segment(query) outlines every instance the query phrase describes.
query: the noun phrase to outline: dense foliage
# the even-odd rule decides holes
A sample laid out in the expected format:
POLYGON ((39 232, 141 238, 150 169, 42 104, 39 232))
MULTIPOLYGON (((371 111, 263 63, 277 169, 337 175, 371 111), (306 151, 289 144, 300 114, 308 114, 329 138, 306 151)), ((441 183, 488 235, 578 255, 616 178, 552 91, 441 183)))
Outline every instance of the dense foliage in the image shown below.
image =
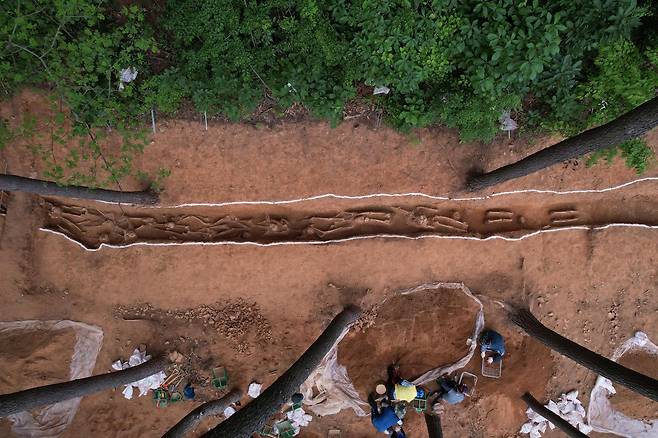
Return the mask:
POLYGON ((170 114, 191 103, 197 111, 222 114, 236 121, 251 115, 266 96, 280 112, 299 102, 315 115, 338 123, 347 104, 363 102, 380 107, 390 124, 405 129, 439 123, 458 128, 463 141, 479 140, 490 141, 500 130, 500 115, 508 110, 525 130, 541 129, 568 135, 610 120, 654 96, 658 87, 658 49, 656 13, 652 2, 638 5, 635 0, 550 1, 528 0, 360 0, 252 0, 232 1, 168 0, 160 10, 150 10, 149 21, 137 6, 120 9, 103 0, 6 0, 0 8, 0 39, 5 50, 0 52, 0 87, 8 93, 23 85, 47 84, 56 89, 80 120, 93 126, 120 125, 153 107, 170 114), (118 91, 121 70, 130 67, 138 69, 138 78, 118 91), (385 86, 391 89, 388 95, 371 95, 374 86, 385 86))
POLYGON ((19 127, 9 130, 6 123, 0 124, 0 147, 13 136, 19 135, 27 140, 31 150, 45 163, 45 176, 58 182, 94 186, 107 186, 134 172, 132 162, 135 155, 143 150, 146 140, 140 131, 132 128, 132 116, 144 111, 144 98, 139 85, 128 83, 118 90, 120 71, 128 65, 144 72, 148 72, 149 64, 147 54, 155 51, 155 41, 140 9, 135 6, 119 9, 110 9, 102 2, 86 0, 68 0, 4 1, 0 7, 0 88, 8 94, 23 86, 41 86, 45 84, 53 89, 51 108, 54 115, 48 122, 52 129, 46 142, 35 133, 36 120, 27 113, 19 127), (123 134, 123 143, 120 151, 113 154, 103 151, 102 142, 108 126, 123 134), (78 146, 69 149, 64 161, 58 161, 52 151, 52 144, 68 144, 73 140, 78 146), (108 177, 98 178, 100 167, 108 177), (71 109, 70 113, 62 110, 63 105, 71 109))

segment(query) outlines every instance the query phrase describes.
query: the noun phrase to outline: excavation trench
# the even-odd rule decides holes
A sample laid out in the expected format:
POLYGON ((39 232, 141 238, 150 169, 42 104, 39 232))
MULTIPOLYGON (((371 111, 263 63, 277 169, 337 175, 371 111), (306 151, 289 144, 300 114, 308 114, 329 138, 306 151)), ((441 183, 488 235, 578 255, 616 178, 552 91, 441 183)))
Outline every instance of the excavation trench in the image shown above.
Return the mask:
POLYGON ((290 242, 309 243, 340 241, 347 239, 382 236, 411 238, 423 236, 457 236, 479 238, 494 236, 518 237, 540 230, 579 226, 594 227, 616 224, 658 225, 658 182, 650 181, 603 192, 541 193, 531 191, 498 195, 486 198, 457 200, 435 199, 420 195, 366 197, 347 199, 325 198, 291 202, 235 203, 228 205, 206 205, 151 208, 63 202, 57 199, 43 200, 43 229, 62 234, 90 249, 98 249, 102 244, 120 247, 140 243, 242 243, 273 244, 290 242))

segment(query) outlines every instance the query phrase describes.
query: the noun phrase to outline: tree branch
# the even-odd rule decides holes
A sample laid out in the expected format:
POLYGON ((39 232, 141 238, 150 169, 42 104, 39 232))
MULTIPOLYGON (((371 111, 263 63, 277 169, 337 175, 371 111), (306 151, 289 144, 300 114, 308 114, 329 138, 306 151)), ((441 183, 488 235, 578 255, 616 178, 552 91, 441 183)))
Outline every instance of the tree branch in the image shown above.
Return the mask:
POLYGON ((13 175, 0 175, 0 190, 25 192, 32 193, 44 196, 58 196, 74 198, 96 200, 114 203, 141 204, 154 204, 158 202, 158 194, 150 190, 131 192, 116 191, 104 189, 96 189, 79 186, 61 186, 53 182, 34 179, 13 175))
POLYGON ((239 389, 234 389, 223 397, 219 399, 207 402, 199 406, 184 417, 175 425, 164 434, 162 438, 184 438, 206 417, 221 414, 229 405, 238 401, 242 397, 242 393, 239 389))
POLYGON ((348 307, 335 317, 324 331, 294 364, 258 397, 235 414, 204 435, 205 438, 249 438, 252 434, 261 430, 268 420, 279 411, 281 406, 289 400, 331 349, 343 331, 347 327, 359 317, 361 310, 355 307, 348 307))
POLYGON ((0 417, 6 416, 28 410, 83 396, 140 380, 164 370, 170 362, 166 355, 162 355, 143 364, 120 371, 73 380, 66 382, 43 386, 0 396, 0 417))
POLYGON ((473 174, 467 180, 466 185, 468 189, 473 190, 483 189, 516 178, 522 177, 563 161, 581 156, 597 150, 617 146, 630 139, 640 137, 658 125, 658 96, 646 102, 609 123, 590 129, 570 138, 532 154, 518 161, 483 174, 473 174))
POLYGON ((636 392, 655 401, 658 401, 658 380, 652 378, 625 367, 578 344, 549 329, 536 319, 534 315, 526 308, 512 309, 508 314, 511 321, 522 329, 528 334, 550 348, 616 383, 623 385, 636 392))

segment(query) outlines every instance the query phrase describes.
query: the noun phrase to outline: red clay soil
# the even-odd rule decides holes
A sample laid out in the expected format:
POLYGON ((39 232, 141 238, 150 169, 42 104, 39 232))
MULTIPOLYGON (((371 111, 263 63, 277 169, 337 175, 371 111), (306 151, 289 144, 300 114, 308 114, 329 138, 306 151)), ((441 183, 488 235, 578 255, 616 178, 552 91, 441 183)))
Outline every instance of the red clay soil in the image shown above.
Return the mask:
POLYGON ((479 305, 459 290, 449 290, 441 289, 421 291, 410 295, 393 297, 387 300, 378 311, 372 326, 363 330, 350 332, 341 343, 338 350, 338 362, 345 366, 352 381, 364 400, 374 391, 376 384, 385 382, 387 377, 386 367, 397 362, 400 366, 400 375, 411 380, 440 364, 448 364, 457 361, 469 351, 466 341, 472 334, 479 305))
MULTIPOLYGON (((412 379, 437 366, 451 364, 462 358, 468 351, 466 340, 471 336, 479 306, 459 290, 442 289, 424 291, 388 299, 379 310, 372 326, 349 334, 339 346, 338 361, 344 366, 364 401, 377 384, 386 382, 386 364, 399 363, 401 377, 412 379)), ((503 436, 514 431, 526 408, 518 394, 519 388, 534 393, 542 393, 552 371, 552 360, 548 349, 509 327, 494 306, 489 303, 485 307, 485 326, 505 332, 507 352, 504 359, 503 380, 481 377, 481 360, 478 349, 467 366, 451 376, 457 380, 463 370, 479 376, 473 396, 458 406, 447 406, 443 421, 448 432, 467 434, 477 431, 486 432, 487 436, 503 436), (483 418, 478 418, 484 408, 488 409, 483 418), (474 421, 466 420, 471 413, 475 416, 474 421), (489 415, 497 417, 495 421, 490 421, 489 415)), ((409 409, 405 421, 405 431, 419 437, 426 435, 423 417, 409 409)), ((430 382, 424 386, 431 390, 436 389, 436 383, 430 382)))
MULTIPOLYGON (((0 319, 71 319, 102 327, 105 337, 94 372, 107 373, 113 360, 127 358, 136 346, 144 342, 151 352, 173 348, 183 353, 200 399, 156 410, 149 396, 126 401, 118 390, 85 397, 73 422, 62 437, 158 437, 201 401, 222 395, 207 384, 211 367, 226 365, 232 384, 244 389, 253 380, 269 385, 303 352, 344 304, 354 302, 368 308, 401 289, 432 281, 459 281, 484 298, 486 324, 505 335, 509 348, 501 380, 480 378, 475 397, 446 411, 443 420, 445 437, 514 437, 526 417, 519 396, 527 390, 543 402, 573 388, 580 390, 584 404, 596 377, 589 371, 548 351, 513 328, 493 299, 531 303, 533 311, 545 325, 606 356, 637 329, 658 340, 656 319, 658 272, 658 230, 645 228, 586 229, 545 233, 521 241, 442 239, 371 239, 321 245, 290 245, 263 247, 244 245, 135 246, 90 252, 59 236, 37 230, 44 223, 38 198, 14 192, 9 197, 0 240, 0 319)), ((140 163, 145 168, 169 167, 173 174, 165 181, 164 203, 291 199, 327 193, 358 195, 381 192, 418 192, 456 195, 467 169, 482 162, 491 169, 550 144, 549 138, 530 145, 526 141, 502 139, 490 146, 458 143, 455 132, 442 129, 419 130, 410 136, 347 122, 334 129, 323 123, 310 122, 259 127, 227 124, 211 125, 206 133, 197 122, 162 122, 140 163)), ((466 320, 456 310, 462 305, 441 296, 434 309, 381 308, 388 325, 369 328, 376 343, 356 332, 347 339, 360 349, 372 342, 372 350, 339 352, 350 362, 359 390, 364 394, 371 381, 364 370, 381 379, 389 362, 400 356, 404 373, 415 374, 435 360, 459 357, 465 349, 466 320), (423 330, 413 336, 403 318, 416 318, 423 330), (454 312, 446 329, 443 324, 439 307, 454 312)), ((552 168, 496 187, 496 191, 530 188, 556 189, 603 188, 629 181, 637 177, 620 162, 587 168, 580 162, 552 168)), ((376 436, 368 418, 358 418, 349 410, 332 417, 314 418, 301 437, 326 437, 329 428, 341 428, 344 437, 376 436)), ((8 173, 37 177, 41 168, 21 141, 0 151, 8 173)), ((16 124, 26 110, 40 115, 40 128, 47 132, 48 109, 36 94, 24 94, 2 107, 0 114, 16 124)), ((655 184, 644 182, 620 202, 645 201, 639 208, 656 211, 655 184)), ((405 426, 412 437, 426 436, 421 415, 409 414, 405 426)), ((13 366, 7 378, 25 388, 39 384, 38 379, 27 379, 13 366)), ((330 210, 336 206, 319 200, 313 209, 330 210)), ((136 180, 121 184, 125 190, 142 188, 136 180)), ((549 197, 533 205, 546 207, 559 199, 549 197)), ((210 419, 197 430, 197 435, 220 420, 210 419)), ((605 204, 609 198, 592 197, 592 207, 605 204)), ((656 148, 658 131, 648 134, 649 143, 656 148)), ((480 364, 477 355, 467 369, 476 370, 480 364)), ((657 176, 655 165, 646 175, 657 176)), ((99 210, 108 205, 88 203, 99 210)))
MULTIPOLYGON (((658 419, 658 402, 653 401, 641 396, 621 385, 614 385, 617 393, 610 398, 611 403, 616 410, 629 416, 647 421, 653 421, 658 419)), ((619 363, 636 371, 654 378, 658 379, 658 356, 652 355, 638 351, 625 354, 619 361, 619 363)))
POLYGON ((76 335, 73 329, 54 331, 21 331, 0 335, 0 360, 3 365, 0 377, 0 393, 8 393, 18 391, 25 388, 24 382, 31 382, 33 386, 40 386, 59 382, 69 379, 71 358, 75 343, 76 335))
MULTIPOLYGON (((35 330, 27 331, 13 331, 0 335, 0 362, 2 366, 0 376, 0 393, 6 394, 34 387, 56 383, 69 380, 71 358, 76 340, 76 333, 72 328, 54 331, 35 330)), ((11 436, 10 425, 7 420, 0 420, 0 436, 11 436)))
MULTIPOLYGON (((172 175, 166 180, 162 203, 166 205, 184 203, 259 200, 284 200, 329 193, 348 195, 419 192, 434 195, 446 195, 459 193, 468 170, 476 166, 488 170, 514 161, 556 142, 557 138, 530 139, 523 137, 508 139, 501 135, 493 144, 460 143, 456 131, 441 128, 421 129, 405 135, 387 128, 371 129, 358 122, 345 122, 334 128, 323 122, 283 123, 271 126, 217 123, 205 131, 200 123, 185 121, 164 121, 159 124, 150 144, 134 166, 143 170, 170 169, 172 175)), ((7 172, 27 176, 37 176, 41 168, 30 151, 29 144, 41 143, 48 150, 52 149, 56 160, 63 161, 70 146, 62 147, 51 143, 49 136, 53 115, 41 94, 25 92, 0 106, 0 115, 16 127, 29 113, 37 118, 37 131, 43 135, 31 141, 15 140, 3 154, 7 167, 7 172)), ((571 161, 501 185, 489 190, 497 192, 522 188, 538 188, 560 190, 609 187, 635 178, 634 171, 626 168, 621 159, 616 159, 611 167, 603 164, 587 168, 584 159, 571 161)), ((109 140, 102 145, 108 157, 120 147, 120 139, 109 133, 109 140)), ((141 189, 144 185, 135 179, 122 182, 123 190, 141 189)), ((647 134, 648 143, 655 149, 658 142, 658 129, 647 134)), ((657 175, 658 167, 653 165, 645 176, 657 175)))

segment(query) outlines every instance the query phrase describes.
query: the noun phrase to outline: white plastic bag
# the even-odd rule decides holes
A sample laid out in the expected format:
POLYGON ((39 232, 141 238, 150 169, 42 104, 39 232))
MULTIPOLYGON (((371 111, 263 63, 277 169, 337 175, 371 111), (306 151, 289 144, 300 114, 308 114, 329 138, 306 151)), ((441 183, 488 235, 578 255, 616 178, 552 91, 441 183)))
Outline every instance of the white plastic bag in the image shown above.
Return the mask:
POLYGON ((506 109, 501 115, 499 119, 500 123, 501 123, 500 128, 501 130, 509 132, 516 130, 518 126, 517 122, 512 119, 510 111, 506 109))
POLYGON ((262 388, 263 385, 256 382, 251 382, 248 388, 248 395, 252 398, 256 398, 261 394, 262 388))
MULTIPOLYGON (((166 374, 162 371, 124 386, 122 393, 125 399, 131 399, 133 395, 133 387, 137 387, 139 390, 139 397, 146 395, 150 390, 159 388, 166 379, 166 374)), ((119 360, 115 361, 111 366, 113 369, 118 371, 139 365, 146 362, 151 359, 151 355, 147 355, 145 351, 140 351, 137 347, 133 352, 128 361, 123 363, 119 360)))
MULTIPOLYGON (((98 327, 68 320, 58 321, 49 321, 28 320, 22 321, 0 322, 0 334, 23 331, 27 332, 36 331, 55 331, 67 329, 73 329, 76 334, 76 341, 73 349, 70 367, 70 380, 88 377, 92 374, 102 343, 103 331, 98 327)), ((11 430, 15 435, 23 437, 55 438, 65 431, 72 421, 78 409, 81 398, 75 398, 50 405, 31 411, 22 412, 11 415, 7 418, 13 423, 11 430)))
POLYGON ((120 75, 119 90, 121 91, 125 88, 124 84, 129 83, 133 81, 137 78, 138 72, 136 68, 132 67, 128 67, 120 71, 120 75))
MULTIPOLYGON (((574 390, 566 394, 561 394, 556 403, 550 399, 546 407, 551 411, 566 420, 584 434, 588 434, 592 429, 585 421, 585 411, 578 397, 579 392, 574 390)), ((551 430, 555 429, 555 425, 530 408, 528 408, 526 412, 529 421, 522 425, 520 433, 525 434, 529 434, 531 438, 538 438, 546 431, 547 425, 551 430)))

